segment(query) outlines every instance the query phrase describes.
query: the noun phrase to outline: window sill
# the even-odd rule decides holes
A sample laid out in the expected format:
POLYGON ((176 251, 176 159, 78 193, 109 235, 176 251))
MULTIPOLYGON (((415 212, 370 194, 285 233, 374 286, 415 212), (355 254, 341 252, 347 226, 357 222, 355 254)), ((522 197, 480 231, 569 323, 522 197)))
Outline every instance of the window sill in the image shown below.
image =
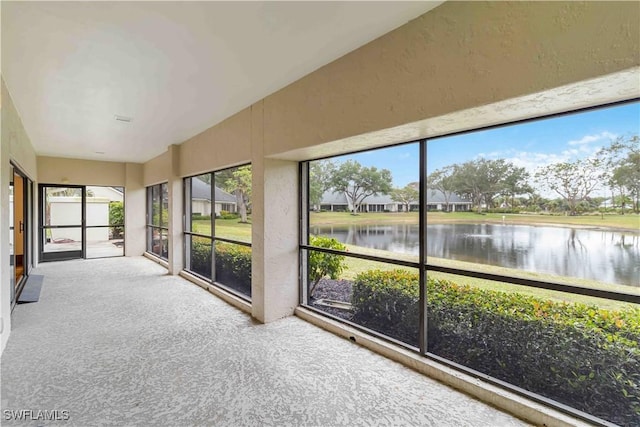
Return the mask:
POLYGON ((337 335, 350 340, 364 347, 465 393, 495 407, 533 424, 550 427, 557 426, 588 426, 591 425, 554 409, 521 396, 432 360, 406 349, 365 333, 350 326, 326 317, 300 306, 295 309, 295 315, 308 322, 337 335))
POLYGON ((189 281, 203 288, 233 306, 251 315, 252 311, 252 307, 250 303, 208 282, 184 270, 182 270, 179 275, 189 281))
POLYGON ((144 252, 143 255, 144 256, 149 259, 155 262, 168 269, 169 265, 167 261, 150 252, 144 252))

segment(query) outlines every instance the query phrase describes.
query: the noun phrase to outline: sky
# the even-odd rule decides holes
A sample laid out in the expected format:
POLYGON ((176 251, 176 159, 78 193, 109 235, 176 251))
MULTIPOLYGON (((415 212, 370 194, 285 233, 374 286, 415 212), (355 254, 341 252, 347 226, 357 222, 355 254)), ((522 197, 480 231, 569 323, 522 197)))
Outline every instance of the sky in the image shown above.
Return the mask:
MULTIPOLYGON (((552 118, 448 137, 442 137, 429 140, 427 144, 427 174, 449 165, 479 158, 496 159, 502 158, 512 162, 517 166, 524 167, 533 174, 537 168, 554 163, 589 157, 618 137, 626 137, 640 134, 640 101, 613 107, 599 109, 552 118)), ((363 165, 389 169, 392 173, 395 187, 402 187, 411 182, 418 181, 419 167, 419 151, 418 144, 413 143, 339 157, 335 160, 355 159, 363 165)))

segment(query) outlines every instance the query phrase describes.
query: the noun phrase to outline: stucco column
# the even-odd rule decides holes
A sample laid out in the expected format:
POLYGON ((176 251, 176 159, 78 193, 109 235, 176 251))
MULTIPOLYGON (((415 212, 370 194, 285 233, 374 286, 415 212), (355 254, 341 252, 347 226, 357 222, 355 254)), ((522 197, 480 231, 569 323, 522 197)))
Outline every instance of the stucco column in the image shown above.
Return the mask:
POLYGON ((298 163, 290 161, 263 158, 262 103, 252 106, 252 316, 258 320, 265 323, 292 315, 299 299, 298 270, 298 163))
POLYGON ((168 150, 170 161, 170 168, 168 182, 169 206, 168 245, 169 243, 168 258, 169 270, 170 274, 177 275, 183 268, 183 186, 183 182, 179 172, 180 160, 180 145, 171 145, 168 150))
POLYGON ((2 122, 0 118, 0 127, 3 131, 0 135, 0 264, 0 354, 5 346, 8 339, 11 328, 11 308, 10 304, 11 284, 9 270, 10 261, 9 248, 9 184, 10 180, 9 173, 10 167, 8 147, 8 137, 6 129, 2 128, 2 122))
POLYGON ((124 206, 125 212, 125 256, 138 256, 143 254, 146 248, 145 218, 146 216, 146 189, 143 183, 143 165, 134 163, 125 163, 125 202, 124 206))

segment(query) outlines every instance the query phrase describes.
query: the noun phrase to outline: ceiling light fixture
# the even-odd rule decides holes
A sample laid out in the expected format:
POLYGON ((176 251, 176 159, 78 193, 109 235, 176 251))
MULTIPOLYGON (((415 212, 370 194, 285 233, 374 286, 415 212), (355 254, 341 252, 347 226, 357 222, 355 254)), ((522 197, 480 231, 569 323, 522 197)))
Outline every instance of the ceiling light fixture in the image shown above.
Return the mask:
POLYGON ((130 117, 118 115, 115 115, 115 120, 123 122, 131 122, 132 120, 132 118, 130 117))

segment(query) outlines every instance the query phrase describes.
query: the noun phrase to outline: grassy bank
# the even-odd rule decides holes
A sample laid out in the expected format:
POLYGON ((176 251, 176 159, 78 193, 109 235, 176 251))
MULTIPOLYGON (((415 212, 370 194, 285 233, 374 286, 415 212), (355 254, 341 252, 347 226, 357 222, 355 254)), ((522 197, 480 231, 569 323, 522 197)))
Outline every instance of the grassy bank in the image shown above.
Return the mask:
MULTIPOLYGON (((497 213, 479 214, 471 212, 457 212, 453 213, 429 212, 426 219, 429 224, 456 223, 480 224, 485 223, 503 223, 503 216, 505 224, 540 225, 579 226, 602 228, 607 228, 640 231, 640 215, 635 214, 619 215, 594 215, 572 216, 528 214, 501 214, 497 213)), ((311 212, 310 217, 310 225, 340 225, 363 224, 378 224, 417 223, 419 217, 417 212, 403 213, 364 213, 357 215, 352 215, 347 212, 311 212)))
MULTIPOLYGON (((428 272, 429 277, 436 279, 445 279, 463 285, 467 285, 483 289, 494 290, 522 294, 555 301, 568 302, 576 302, 595 305, 601 308, 618 310, 623 308, 638 305, 574 294, 486 280, 437 272, 428 272)), ((499 274, 541 281, 548 281, 586 288, 636 294, 640 296, 640 288, 621 285, 604 283, 587 279, 559 276, 551 274, 514 269, 447 259, 428 257, 427 263, 452 268, 464 269, 484 273, 499 274)), ((416 272, 416 268, 398 266, 391 264, 369 261, 346 256, 345 261, 347 268, 340 277, 343 279, 352 280, 359 274, 370 270, 379 269, 383 271, 398 269, 416 272)), ((383 257, 399 260, 414 262, 418 261, 416 256, 407 255, 347 245, 348 251, 367 255, 383 257)))

